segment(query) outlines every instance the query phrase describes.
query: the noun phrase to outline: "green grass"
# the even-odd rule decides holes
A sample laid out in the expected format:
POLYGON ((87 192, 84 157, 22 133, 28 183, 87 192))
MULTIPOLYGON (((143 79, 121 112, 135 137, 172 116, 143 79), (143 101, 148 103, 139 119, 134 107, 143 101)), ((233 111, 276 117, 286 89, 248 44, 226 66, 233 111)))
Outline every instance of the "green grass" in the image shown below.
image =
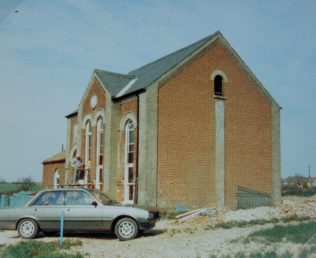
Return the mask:
POLYGON ((72 241, 68 240, 64 241, 64 245, 61 247, 58 241, 51 242, 47 243, 44 242, 31 240, 32 241, 24 241, 19 243, 15 245, 10 245, 4 248, 0 253, 0 257, 13 258, 21 258, 19 257, 28 258, 84 258, 79 252, 72 254, 65 253, 65 250, 69 250, 71 246, 79 246, 83 244, 80 240, 72 241))
MULTIPOLYGON (((16 192, 19 192, 21 188, 21 184, 17 183, 0 183, 0 193, 9 194, 16 192)), ((37 183, 36 183, 31 187, 30 191, 32 191, 36 192, 42 189, 42 185, 37 183)))
MULTIPOLYGON (((290 258, 293 256, 288 252, 282 255, 278 255, 276 252, 272 251, 267 251, 269 252, 260 253, 262 252, 256 252, 249 255, 245 255, 245 254, 241 252, 233 255, 223 256, 220 257, 223 258, 290 258)), ((218 258, 218 256, 211 255, 210 258, 218 258)))
POLYGON ((308 222, 303 222, 299 224, 295 225, 275 225, 273 228, 260 231, 254 233, 249 235, 244 241, 246 243, 252 241, 261 241, 263 240, 268 243, 282 242, 285 241, 291 242, 299 244, 303 244, 307 242, 316 232, 316 221, 310 221, 308 222))
MULTIPOLYGON (((241 228, 256 225, 265 225, 263 224, 273 223, 273 224, 281 222, 286 222, 284 223, 295 221, 297 222, 310 220, 310 217, 299 217, 295 215, 293 216, 280 219, 275 218, 270 220, 262 220, 242 221, 233 221, 226 223, 218 224, 214 227, 216 228, 220 228, 229 229, 234 227, 238 227, 241 228)), ((208 227, 205 229, 212 229, 212 227, 208 227)))

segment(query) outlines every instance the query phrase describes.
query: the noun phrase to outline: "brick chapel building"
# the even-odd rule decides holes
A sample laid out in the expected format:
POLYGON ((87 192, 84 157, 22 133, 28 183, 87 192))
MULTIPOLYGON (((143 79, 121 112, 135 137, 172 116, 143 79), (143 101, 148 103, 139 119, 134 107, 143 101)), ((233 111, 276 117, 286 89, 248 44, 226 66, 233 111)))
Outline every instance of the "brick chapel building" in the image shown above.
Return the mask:
POLYGON ((66 116, 68 122, 66 150, 48 159, 43 162, 43 183, 45 187, 57 187, 65 185, 78 185, 99 189, 120 202, 146 204, 163 208, 174 208, 178 203, 190 208, 215 205, 233 207, 237 207, 237 188, 241 187, 270 196, 274 204, 280 203, 280 107, 230 45, 219 31, 190 45, 126 74, 116 73, 95 69, 79 104, 78 110, 66 116), (85 167, 81 178, 76 178, 72 162, 79 154, 85 167))

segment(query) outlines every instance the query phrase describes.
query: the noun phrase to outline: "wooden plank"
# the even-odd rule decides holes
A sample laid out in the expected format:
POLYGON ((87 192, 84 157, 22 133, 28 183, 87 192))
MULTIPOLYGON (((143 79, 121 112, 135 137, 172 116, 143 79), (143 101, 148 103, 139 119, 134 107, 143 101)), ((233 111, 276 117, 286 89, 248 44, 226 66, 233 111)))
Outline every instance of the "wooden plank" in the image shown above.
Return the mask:
POLYGON ((179 219, 186 216, 196 212, 202 209, 200 208, 198 209, 197 209, 184 213, 180 214, 176 216, 176 219, 179 219))
POLYGON ((183 217, 178 220, 178 222, 182 223, 192 219, 198 216, 202 213, 208 210, 206 209, 199 209, 199 210, 187 216, 183 217))

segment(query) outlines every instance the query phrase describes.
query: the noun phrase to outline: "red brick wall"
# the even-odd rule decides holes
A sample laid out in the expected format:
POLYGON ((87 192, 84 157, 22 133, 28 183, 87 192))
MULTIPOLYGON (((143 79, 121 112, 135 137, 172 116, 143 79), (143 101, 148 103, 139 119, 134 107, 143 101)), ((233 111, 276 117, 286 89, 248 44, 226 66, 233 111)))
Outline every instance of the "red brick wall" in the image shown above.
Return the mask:
MULTIPOLYGON (((82 119, 84 119, 85 115, 86 115, 90 114, 92 118, 94 118, 96 114, 97 111, 101 108, 105 109, 105 104, 106 94, 103 89, 102 87, 97 80, 94 80, 90 89, 87 95, 82 104, 83 105, 82 110, 82 119), (93 95, 96 95, 98 100, 95 108, 91 108, 90 105, 90 100, 93 95)), ((91 158, 90 163, 90 181, 93 183, 95 179, 96 161, 96 157, 97 135, 97 127, 96 125, 92 125, 92 121, 90 121, 92 126, 91 158)), ((85 129, 80 129, 82 130, 81 135, 81 143, 82 141, 81 148, 81 156, 84 164, 85 162, 85 129)), ((104 134, 105 136, 105 131, 104 134)))
MULTIPOLYGON (((75 143, 74 142, 74 134, 73 136, 74 131, 74 127, 78 122, 78 117, 76 116, 72 116, 74 117, 69 118, 70 124, 70 150, 72 150, 72 147, 73 149, 75 143)), ((80 130, 80 125, 77 126, 78 130, 80 130)), ((77 141, 79 140, 78 138, 77 141)))
POLYGON ((54 178, 54 174, 57 169, 61 171, 59 171, 60 175, 60 184, 64 184, 64 178, 65 180, 64 174, 65 162, 64 162, 60 161, 62 162, 49 163, 43 164, 43 174, 42 183, 44 188, 53 188, 54 178))
POLYGON ((226 205, 235 206, 235 188, 239 185, 260 191, 271 192, 271 108, 268 102, 229 52, 221 43, 217 42, 201 54, 183 70, 159 88, 158 113, 158 197, 159 205, 183 203, 189 206, 201 206, 210 205, 215 202, 215 163, 215 104, 213 86, 210 76, 214 70, 221 70, 227 75, 229 82, 224 84, 225 99, 225 193, 226 205))

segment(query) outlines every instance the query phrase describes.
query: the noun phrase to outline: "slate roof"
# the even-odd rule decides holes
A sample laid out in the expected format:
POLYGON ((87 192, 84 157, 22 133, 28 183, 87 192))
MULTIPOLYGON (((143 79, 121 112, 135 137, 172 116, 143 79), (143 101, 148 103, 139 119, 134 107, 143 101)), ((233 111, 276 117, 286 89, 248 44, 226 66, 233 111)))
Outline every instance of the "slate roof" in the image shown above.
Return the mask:
POLYGON ((94 71, 113 98, 115 98, 131 94, 140 90, 145 89, 158 79, 177 65, 200 48, 209 41, 218 35, 221 32, 217 32, 177 51, 172 53, 152 62, 132 71, 127 74, 123 74, 115 73, 97 69, 94 71), (130 82, 130 87, 125 88, 130 82), (118 96, 119 92, 121 94, 118 96))
POLYGON ((97 69, 93 71, 95 72, 95 73, 102 82, 104 86, 105 86, 107 90, 113 97, 117 95, 123 87, 127 85, 131 80, 135 79, 135 75, 130 75, 115 73, 97 69))
POLYGON ((42 162, 43 164, 48 163, 61 161, 65 161, 66 156, 66 152, 65 150, 47 159, 42 162))
POLYGON ((77 115, 78 113, 78 109, 69 114, 64 117, 66 118, 70 118, 77 115))

